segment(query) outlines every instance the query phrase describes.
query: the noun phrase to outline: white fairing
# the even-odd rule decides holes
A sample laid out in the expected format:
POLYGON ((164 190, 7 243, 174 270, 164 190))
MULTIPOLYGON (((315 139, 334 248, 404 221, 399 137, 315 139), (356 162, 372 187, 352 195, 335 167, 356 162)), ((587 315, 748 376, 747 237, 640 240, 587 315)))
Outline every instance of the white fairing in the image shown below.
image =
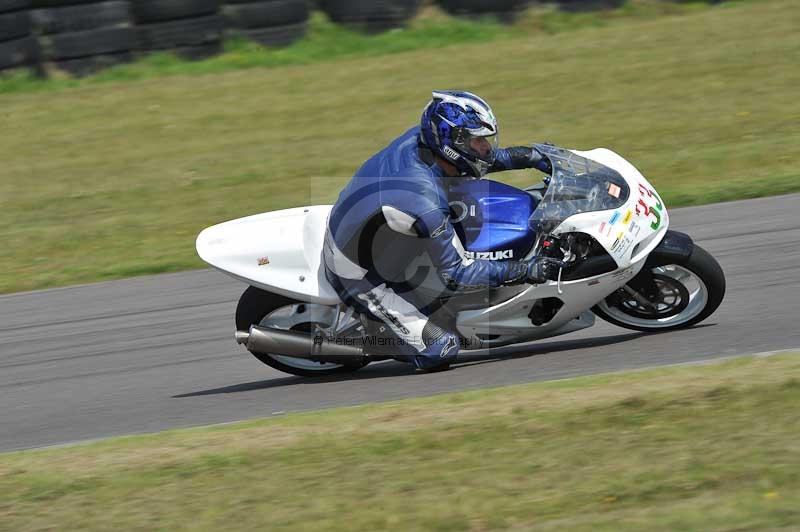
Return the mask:
POLYGON ((198 236, 196 244, 199 256, 211 266, 248 284, 303 301, 324 304, 338 304, 338 296, 326 280, 321 262, 326 223, 331 206, 325 205, 275 211, 226 222, 206 229, 198 236))
POLYGON ((589 234, 602 244, 620 267, 613 272, 574 281, 556 282, 531 286, 500 304, 483 309, 460 312, 457 321, 458 330, 465 338, 496 337, 482 342, 483 346, 505 345, 563 334, 594 325, 594 316, 590 311, 591 307, 625 284, 641 270, 648 255, 658 246, 669 226, 669 218, 665 207, 652 186, 637 169, 619 155, 607 149, 597 149, 585 152, 572 150, 576 154, 616 170, 630 186, 630 194, 626 202, 617 209, 577 214, 568 218, 555 230, 554 234, 577 232, 589 234), (559 298, 564 304, 550 322, 535 327, 528 316, 532 302, 546 298, 559 298))
POLYGON ((618 209, 580 214, 570 217, 556 230, 556 234, 575 231, 589 234, 600 242, 617 262, 621 268, 625 268, 645 257, 658 245, 669 227, 669 216, 655 189, 635 167, 616 153, 607 149, 600 148, 585 152, 572 150, 576 154, 595 161, 617 171, 627 181, 630 188, 630 194, 626 203, 618 209))
MULTIPOLYGON (((487 347, 506 345, 559 335, 594 325, 594 316, 589 309, 637 275, 651 251, 659 244, 669 226, 669 216, 655 190, 639 171, 619 155, 607 149, 595 149, 587 152, 572 152, 617 171, 629 185, 630 193, 624 204, 613 210, 581 213, 569 217, 558 226, 553 234, 576 232, 589 234, 600 242, 617 262, 618 270, 594 277, 573 281, 501 288, 486 308, 458 312, 457 329, 465 338, 476 340, 471 345, 487 347), (550 321, 540 326, 533 325, 529 316, 533 303, 544 298, 559 298, 564 305, 550 321)), ((206 229, 197 237, 197 251, 201 258, 212 266, 246 283, 302 301, 327 305, 339 304, 339 298, 326 279, 321 261, 327 219, 331 206, 324 205, 270 212, 224 223, 206 229)), ((387 218, 400 227, 408 222, 402 213, 389 212, 387 218)))

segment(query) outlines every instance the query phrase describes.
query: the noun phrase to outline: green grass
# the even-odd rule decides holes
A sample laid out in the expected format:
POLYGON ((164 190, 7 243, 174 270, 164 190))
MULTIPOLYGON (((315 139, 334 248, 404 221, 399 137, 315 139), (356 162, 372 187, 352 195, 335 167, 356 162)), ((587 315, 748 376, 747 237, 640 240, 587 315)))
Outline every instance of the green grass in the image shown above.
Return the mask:
MULTIPOLYGON (((800 6, 791 0, 768 0, 682 11, 674 16, 593 15, 603 24, 550 34, 512 34, 492 41, 296 65, 172 75, 134 80, 79 81, 75 87, 17 91, 0 95, 0 228, 0 293, 203 267, 194 251, 194 237, 203 227, 228 219, 279 208, 331 202, 361 162, 416 121, 433 88, 459 87, 479 93, 492 103, 501 122, 504 145, 545 140, 575 148, 609 147, 629 158, 655 183, 669 207, 798 191, 800 183, 796 162, 800 153, 800 107, 792 105, 800 83, 800 36, 796 23, 800 6)), ((499 176, 512 184, 524 184, 535 178, 519 173, 499 176)))
MULTIPOLYGON (((301 65, 352 57, 371 57, 422 49, 436 49, 463 43, 480 43, 541 33, 553 34, 588 27, 599 27, 614 21, 628 18, 647 19, 669 14, 689 13, 709 8, 707 1, 702 0, 686 3, 657 0, 629 0, 620 8, 576 13, 563 11, 555 5, 547 5, 530 8, 512 25, 501 25, 495 18, 469 19, 449 16, 435 7, 426 7, 405 27, 370 36, 333 23, 321 12, 313 12, 306 37, 288 48, 268 49, 246 40, 232 40, 225 43, 225 53, 210 59, 201 61, 184 61, 169 53, 156 53, 145 57, 132 64, 117 66, 84 79, 72 79, 49 66, 50 79, 39 79, 24 71, 0 75, 0 94, 7 93, 49 90, 59 90, 101 83, 179 75, 201 75, 249 68, 301 65)), ((753 2, 762 0, 737 0, 753 2)))
POLYGON ((800 356, 784 355, 765 358, 744 358, 713 365, 651 370, 444 395, 385 404, 292 415, 237 424, 114 439, 91 444, 0 455, 0 530, 253 530, 653 530, 796 530, 800 525, 800 449, 797 438, 800 427, 800 356))
POLYGON ((15 73, 0 80, 0 94, 44 90, 59 90, 101 83, 135 80, 177 75, 202 75, 258 67, 277 67, 291 65, 303 65, 352 57, 371 57, 420 49, 441 47, 464 42, 484 42, 522 34, 521 29, 504 27, 492 19, 473 21, 446 17, 439 12, 416 20, 406 29, 399 29, 376 35, 368 35, 331 23, 322 13, 313 13, 308 36, 290 47, 278 49, 270 49, 243 39, 235 39, 225 43, 225 53, 203 61, 184 61, 169 53, 152 54, 132 64, 116 66, 84 79, 70 79, 53 71, 55 79, 41 80, 25 73, 15 73))

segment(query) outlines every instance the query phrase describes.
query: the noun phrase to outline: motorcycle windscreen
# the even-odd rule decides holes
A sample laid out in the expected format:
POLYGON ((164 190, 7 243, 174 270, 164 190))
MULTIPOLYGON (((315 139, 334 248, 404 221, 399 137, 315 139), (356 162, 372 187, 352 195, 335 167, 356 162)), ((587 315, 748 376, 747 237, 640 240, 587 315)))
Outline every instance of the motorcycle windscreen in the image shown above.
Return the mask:
POLYGON ((576 214, 615 209, 625 204, 630 194, 630 189, 625 179, 615 170, 565 149, 552 146, 538 144, 534 146, 549 159, 553 169, 550 183, 544 196, 529 220, 529 228, 542 236, 551 234, 568 218, 576 214))

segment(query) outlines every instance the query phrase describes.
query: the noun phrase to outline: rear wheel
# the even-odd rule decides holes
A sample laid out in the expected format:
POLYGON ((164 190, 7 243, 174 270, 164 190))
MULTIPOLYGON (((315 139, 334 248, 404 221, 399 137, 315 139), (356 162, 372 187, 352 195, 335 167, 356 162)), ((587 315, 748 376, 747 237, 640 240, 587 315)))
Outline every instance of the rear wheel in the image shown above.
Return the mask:
POLYGON ((660 332, 690 327, 704 320, 718 308, 724 297, 726 286, 724 274, 718 262, 707 252, 695 244, 692 254, 683 264, 672 264, 651 268, 652 281, 648 280, 649 289, 642 289, 641 284, 632 282, 611 294, 592 309, 595 314, 606 321, 624 328, 647 332, 660 332))
MULTIPOLYGON (((338 311, 335 307, 325 305, 306 303, 265 291, 251 286, 241 295, 236 314, 236 330, 247 331, 253 325, 314 334, 317 325, 321 327, 329 327, 335 322, 338 311)), ((367 364, 360 362, 352 364, 323 363, 310 360, 275 354, 250 352, 259 360, 269 366, 284 372, 301 376, 319 376, 332 375, 356 371, 367 364)))

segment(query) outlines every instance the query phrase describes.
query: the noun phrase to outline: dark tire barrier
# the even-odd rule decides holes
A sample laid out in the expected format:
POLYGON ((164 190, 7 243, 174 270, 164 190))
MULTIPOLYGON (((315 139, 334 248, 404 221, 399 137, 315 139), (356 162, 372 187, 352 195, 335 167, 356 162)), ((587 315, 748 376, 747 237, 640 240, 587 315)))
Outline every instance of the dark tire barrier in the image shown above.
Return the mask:
POLYGON ((137 23, 142 24, 177 20, 184 19, 217 13, 219 9, 219 4, 218 0, 134 0, 134 13, 137 23))
POLYGON ((137 24, 138 50, 145 52, 169 51, 186 59, 202 59, 215 55, 221 51, 224 21, 219 12, 219 0, 134 0, 134 14, 137 24))
POLYGON ((309 14, 309 7, 306 0, 269 0, 253 1, 244 2, 229 2, 221 8, 226 20, 227 34, 231 36, 241 36, 267 46, 286 46, 303 37, 306 33, 309 14))
POLYGON ((97 55, 89 57, 73 59, 61 60, 57 62, 58 68, 74 76, 80 77, 92 74, 104 69, 131 61, 135 58, 133 52, 121 52, 121 53, 97 55))
POLYGON ((221 9, 229 26, 238 29, 271 28, 278 26, 293 25, 307 21, 309 14, 308 6, 304 0, 266 0, 262 1, 224 5, 221 9))
POLYGON ((86 58, 100 55, 118 53, 129 53, 135 46, 135 31, 131 28, 104 28, 102 29, 58 34, 41 37, 40 43, 47 58, 55 60, 86 58))
POLYGON ((99 3, 56 8, 31 9, 30 16, 33 26, 39 34, 53 34, 85 31, 107 27, 131 27, 132 21, 129 1, 113 0, 99 3))
POLYGON ((39 55, 37 44, 34 38, 28 37, 12 40, 4 42, 0 42, 0 70, 25 67, 37 64, 39 55))
POLYGON ((0 13, 4 13, 18 11, 27 10, 30 6, 30 0, 0 0, 0 13))
POLYGON ((421 4, 421 0, 321 0, 318 5, 333 21, 370 33, 374 33, 404 26, 417 12, 421 4))
POLYGON ((241 30, 237 30, 236 34, 266 46, 278 47, 287 46, 301 38, 305 35, 307 28, 305 23, 269 28, 265 28, 241 30))
POLYGON ((625 0, 558 0, 559 8, 564 11, 573 12, 586 12, 607 9, 612 9, 620 7, 625 3, 625 0))
POLYGON ((97 3, 97 0, 31 0, 31 8, 45 8, 68 7, 78 5, 97 3))
POLYGON ((131 61, 134 57, 136 42, 129 0, 113 0, 88 3, 82 0, 34 0, 35 9, 31 10, 31 20, 33 31, 37 35, 44 59, 49 66, 77 76, 84 76, 114 65, 131 61))
POLYGON ((504 22, 512 22, 521 11, 529 3, 525 0, 437 0, 437 4, 446 11, 451 14, 455 15, 475 17, 493 16, 504 22))
POLYGON ((0 71, 12 69, 33 67, 37 72, 41 74, 38 45, 36 41, 31 35, 31 30, 29 14, 30 0, 0 0, 0 71))
POLYGON ((204 46, 220 42, 223 28, 223 20, 218 14, 206 16, 145 25, 138 28, 138 42, 142 50, 169 50, 194 46, 204 46))
POLYGON ((7 13, 0 13, 0 40, 5 41, 16 39, 29 36, 31 32, 29 16, 27 10, 7 13))
POLYGON ((178 47, 171 49, 171 52, 183 59, 190 60, 200 60, 212 57, 220 54, 223 50, 223 46, 222 41, 217 41, 212 43, 182 47, 178 47))

